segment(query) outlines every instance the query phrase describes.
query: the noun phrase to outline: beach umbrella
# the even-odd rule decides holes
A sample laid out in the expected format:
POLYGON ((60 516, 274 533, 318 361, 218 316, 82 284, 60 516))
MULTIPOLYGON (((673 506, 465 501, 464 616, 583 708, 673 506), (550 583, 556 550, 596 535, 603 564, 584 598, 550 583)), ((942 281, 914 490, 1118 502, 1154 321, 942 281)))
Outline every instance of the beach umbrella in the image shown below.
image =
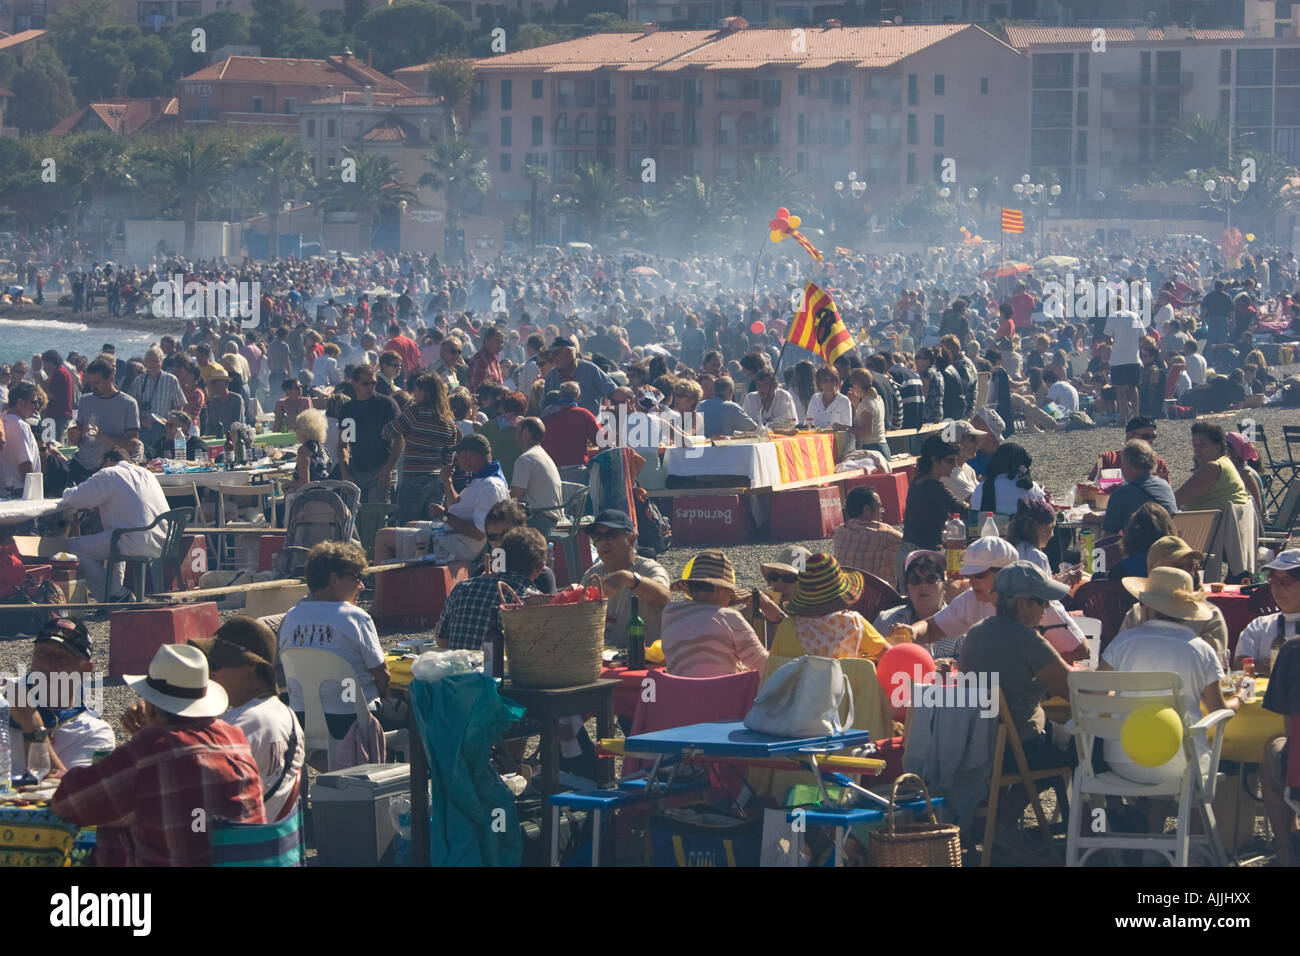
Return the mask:
POLYGON ((661 274, 652 267, 646 266, 636 266, 628 270, 629 275, 659 278, 661 274))
POLYGON ((1036 269, 1070 268, 1078 265, 1080 260, 1076 257, 1061 255, 1050 255, 1039 259, 1033 264, 1036 269))
POLYGON ((1001 279, 1013 277, 1032 271, 1032 267, 1027 263, 1010 260, 1006 260, 993 266, 983 272, 981 277, 989 279, 1001 279))

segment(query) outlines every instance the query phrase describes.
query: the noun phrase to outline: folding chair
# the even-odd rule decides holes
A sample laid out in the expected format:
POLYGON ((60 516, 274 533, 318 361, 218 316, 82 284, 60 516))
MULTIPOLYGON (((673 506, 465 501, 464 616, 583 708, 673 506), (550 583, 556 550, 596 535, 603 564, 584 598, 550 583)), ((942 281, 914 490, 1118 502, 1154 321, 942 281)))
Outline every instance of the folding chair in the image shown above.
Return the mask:
POLYGON ((1219 710, 1184 728, 1182 750, 1186 762, 1181 775, 1162 783, 1145 784, 1132 781, 1112 770, 1097 774, 1091 765, 1094 740, 1119 740, 1125 720, 1138 708, 1157 702, 1182 714, 1185 690, 1180 675, 1167 673, 1115 672, 1075 672, 1068 676, 1072 717, 1071 727, 1080 763, 1072 780, 1066 866, 1082 866, 1091 854, 1101 849, 1149 849, 1169 855, 1174 866, 1187 867, 1191 841, 1207 844, 1216 866, 1227 866, 1227 858, 1219 838, 1213 808, 1224 731, 1218 731, 1210 744, 1207 732, 1233 716, 1232 710, 1219 710), (1080 833, 1086 814, 1085 802, 1091 797, 1174 797, 1178 801, 1177 824, 1173 834, 1113 834, 1107 827, 1101 834, 1084 836, 1080 833), (1203 819, 1205 833, 1192 835, 1189 817, 1193 803, 1203 819), (1205 742, 1209 755, 1208 766, 1203 769, 1195 744, 1197 737, 1205 742))
POLYGON ((547 542, 558 546, 564 555, 566 570, 570 580, 566 583, 575 583, 581 580, 580 565, 578 558, 578 537, 582 529, 581 520, 587 508, 589 490, 587 486, 566 482, 562 484, 562 492, 565 496, 564 516, 547 536, 547 542))
POLYGON ((159 568, 159 585, 166 589, 165 569, 168 563, 176 564, 178 579, 180 575, 182 540, 185 529, 193 514, 193 508, 179 508, 161 514, 146 527, 113 530, 110 541, 110 551, 106 564, 105 593, 100 599, 105 602, 109 601, 116 565, 120 563, 134 569, 135 596, 140 600, 147 594, 148 572, 151 567, 159 568), (166 531, 161 553, 156 557, 144 557, 126 554, 121 551, 121 539, 125 535, 152 530, 165 523, 166 531))
POLYGON ((1261 542, 1276 542, 1281 543, 1291 536, 1300 517, 1300 482, 1293 481, 1285 485, 1285 491, 1276 503, 1277 507, 1271 522, 1266 522, 1262 525, 1260 533, 1261 542))
POLYGON ((1030 799, 1042 840, 1049 854, 1055 862, 1056 854, 1047 817, 1041 803, 1038 781, 1060 778, 1062 786, 1058 792, 1058 800, 1073 772, 1069 765, 1040 770, 1031 770, 1017 731, 1012 722, 1004 693, 999 689, 999 726, 995 745, 993 770, 991 775, 980 863, 981 867, 988 867, 991 862, 1000 792, 1004 786, 1022 785, 1030 799), (1009 746, 1017 771, 1004 774, 1005 752, 1009 746))
POLYGON ((1191 549, 1205 553, 1214 539, 1222 516, 1222 511, 1182 511, 1171 515, 1177 535, 1185 541, 1191 549))
POLYGON ((1083 633, 1089 652, 1090 667, 1094 670, 1098 668, 1101 643, 1102 623, 1099 619, 1087 617, 1075 617, 1073 621, 1083 633))
MULTIPOLYGON (((1268 443, 1264 426, 1255 424, 1253 429, 1254 433, 1254 444, 1263 449, 1264 457, 1268 470, 1276 480, 1270 484, 1281 489, 1288 489, 1292 483, 1296 467, 1296 460, 1288 454, 1286 458, 1275 458, 1268 443)), ((1238 429, 1249 434, 1250 428, 1239 424, 1238 429)))
POLYGON ((236 549, 235 542, 237 534, 264 534, 272 529, 270 521, 240 520, 240 510, 255 510, 260 516, 269 500, 274 497, 274 489, 269 485, 256 486, 249 484, 218 484, 216 488, 217 498, 217 517, 216 526, 221 532, 217 537, 217 560, 219 568, 230 568, 236 549), (254 498, 254 506, 240 503, 254 498))

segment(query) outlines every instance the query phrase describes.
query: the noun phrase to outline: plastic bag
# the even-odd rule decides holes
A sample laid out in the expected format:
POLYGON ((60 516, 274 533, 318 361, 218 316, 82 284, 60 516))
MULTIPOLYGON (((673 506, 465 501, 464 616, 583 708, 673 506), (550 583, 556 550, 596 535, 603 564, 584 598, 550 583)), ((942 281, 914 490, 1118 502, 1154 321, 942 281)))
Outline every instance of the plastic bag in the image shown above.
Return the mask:
POLYGON ((567 588, 558 591, 554 598, 548 602, 551 606, 582 603, 592 601, 599 601, 604 598, 601 589, 596 586, 583 587, 579 585, 572 585, 567 588))

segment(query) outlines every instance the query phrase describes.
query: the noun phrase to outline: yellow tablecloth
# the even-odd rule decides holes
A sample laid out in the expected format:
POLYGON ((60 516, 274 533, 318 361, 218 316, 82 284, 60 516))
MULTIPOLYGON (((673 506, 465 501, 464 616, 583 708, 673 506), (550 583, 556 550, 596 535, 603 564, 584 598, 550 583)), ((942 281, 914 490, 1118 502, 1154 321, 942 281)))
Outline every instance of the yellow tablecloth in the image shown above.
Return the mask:
POLYGON ((794 437, 776 436, 773 439, 782 483, 832 475, 835 470, 835 435, 828 433, 802 434, 794 437))
POLYGON ((1283 715, 1273 713, 1263 708, 1263 699, 1269 681, 1261 678, 1257 681, 1257 697, 1252 703, 1243 703, 1235 716, 1226 723, 1222 754, 1222 759, 1244 763, 1259 763, 1262 758, 1263 747, 1268 740, 1286 732, 1286 721, 1283 715))

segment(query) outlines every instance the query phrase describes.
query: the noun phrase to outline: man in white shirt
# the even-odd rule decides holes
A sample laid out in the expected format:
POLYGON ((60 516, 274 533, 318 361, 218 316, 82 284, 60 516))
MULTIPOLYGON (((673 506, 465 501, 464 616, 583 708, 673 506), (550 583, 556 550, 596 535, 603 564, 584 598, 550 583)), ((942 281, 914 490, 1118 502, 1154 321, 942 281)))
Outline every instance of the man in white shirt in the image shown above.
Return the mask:
POLYGON ((202 650, 209 659, 210 678, 226 688, 230 707, 221 718, 243 731, 262 778, 263 798, 267 821, 271 823, 284 819, 296 811, 305 756, 305 736, 293 711, 280 700, 274 665, 277 650, 275 634, 264 624, 252 618, 237 616, 226 621, 212 637, 191 639, 190 643, 202 650))
MULTIPOLYGON (((170 508, 157 479, 151 472, 130 462, 122 448, 113 447, 104 452, 101 468, 80 484, 66 490, 61 501, 67 507, 86 510, 98 508, 104 531, 70 538, 67 549, 78 557, 87 582, 88 592, 109 601, 131 600, 133 596, 123 585, 125 565, 116 565, 113 582, 107 582, 107 562, 113 531, 121 529, 147 527, 170 508)), ((120 553, 130 556, 156 558, 161 555, 167 532, 164 522, 149 531, 123 535, 119 542, 120 553)))
POLYGON ((1274 601, 1281 610, 1255 619, 1242 630, 1233 655, 1233 667, 1240 670, 1242 660, 1247 657, 1254 658, 1257 675, 1268 676, 1275 651, 1280 651, 1282 645, 1300 635, 1300 548, 1281 551, 1274 560, 1263 566, 1268 572, 1267 580, 1274 601))
POLYGON ((434 553, 439 563, 474 560, 480 553, 486 540, 484 526, 487 514, 493 505, 510 498, 510 491, 499 462, 493 460, 490 442, 482 434, 472 433, 463 437, 456 447, 455 462, 442 469, 441 474, 446 503, 430 505, 430 514, 435 520, 444 516, 453 533, 435 539, 434 553), (458 468, 471 474, 471 482, 457 494, 452 483, 453 471, 458 468))
POLYGON ((48 749, 50 770, 59 772, 93 763, 95 752, 113 750, 117 743, 111 726, 91 707, 86 679, 94 671, 90 641, 85 624, 73 619, 60 619, 47 623, 35 639, 31 664, 22 689, 8 688, 13 704, 10 717, 10 741, 12 772, 16 776, 27 771, 27 752, 36 744, 48 749))
POLYGON ((1138 413, 1138 389, 1141 374, 1140 341, 1148 329, 1138 313, 1128 310, 1120 310, 1111 314, 1106 321, 1105 334, 1111 336, 1113 343, 1110 367, 1110 382, 1116 389, 1117 412, 1121 421, 1126 421, 1138 413))
POLYGON ((1055 404, 1067 414, 1079 411, 1079 398, 1077 390, 1069 381, 1060 380, 1052 369, 1048 369, 1043 372, 1043 381, 1048 385, 1046 395, 1047 401, 1055 404))
POLYGON ((1168 290, 1162 290, 1157 297, 1155 313, 1153 319, 1152 326, 1160 335, 1163 340, 1168 323, 1175 317, 1172 296, 1168 290))
POLYGON ((1193 387, 1205 384, 1207 378, 1208 366, 1205 358, 1200 352, 1199 344, 1194 340, 1189 340, 1183 348, 1183 353, 1185 358, 1186 370, 1193 387))
POLYGON ((36 402, 37 386, 27 383, 12 386, 9 392, 6 411, 0 423, 0 438, 4 438, 0 450, 0 496, 17 497, 22 494, 26 474, 41 471, 39 448, 27 420, 36 414, 36 402))
POLYGON ((743 409, 755 422, 762 426, 795 426, 798 422, 798 416, 793 397, 787 390, 778 387, 775 373, 765 368, 754 377, 755 390, 745 395, 743 409))
POLYGON ((561 480, 557 467, 541 445, 546 432, 545 424, 539 418, 529 417, 520 420, 516 427, 516 435, 521 454, 516 460, 510 482, 509 493, 512 498, 521 500, 528 506, 530 514, 528 525, 547 535, 561 516, 560 510, 563 503, 561 480))

